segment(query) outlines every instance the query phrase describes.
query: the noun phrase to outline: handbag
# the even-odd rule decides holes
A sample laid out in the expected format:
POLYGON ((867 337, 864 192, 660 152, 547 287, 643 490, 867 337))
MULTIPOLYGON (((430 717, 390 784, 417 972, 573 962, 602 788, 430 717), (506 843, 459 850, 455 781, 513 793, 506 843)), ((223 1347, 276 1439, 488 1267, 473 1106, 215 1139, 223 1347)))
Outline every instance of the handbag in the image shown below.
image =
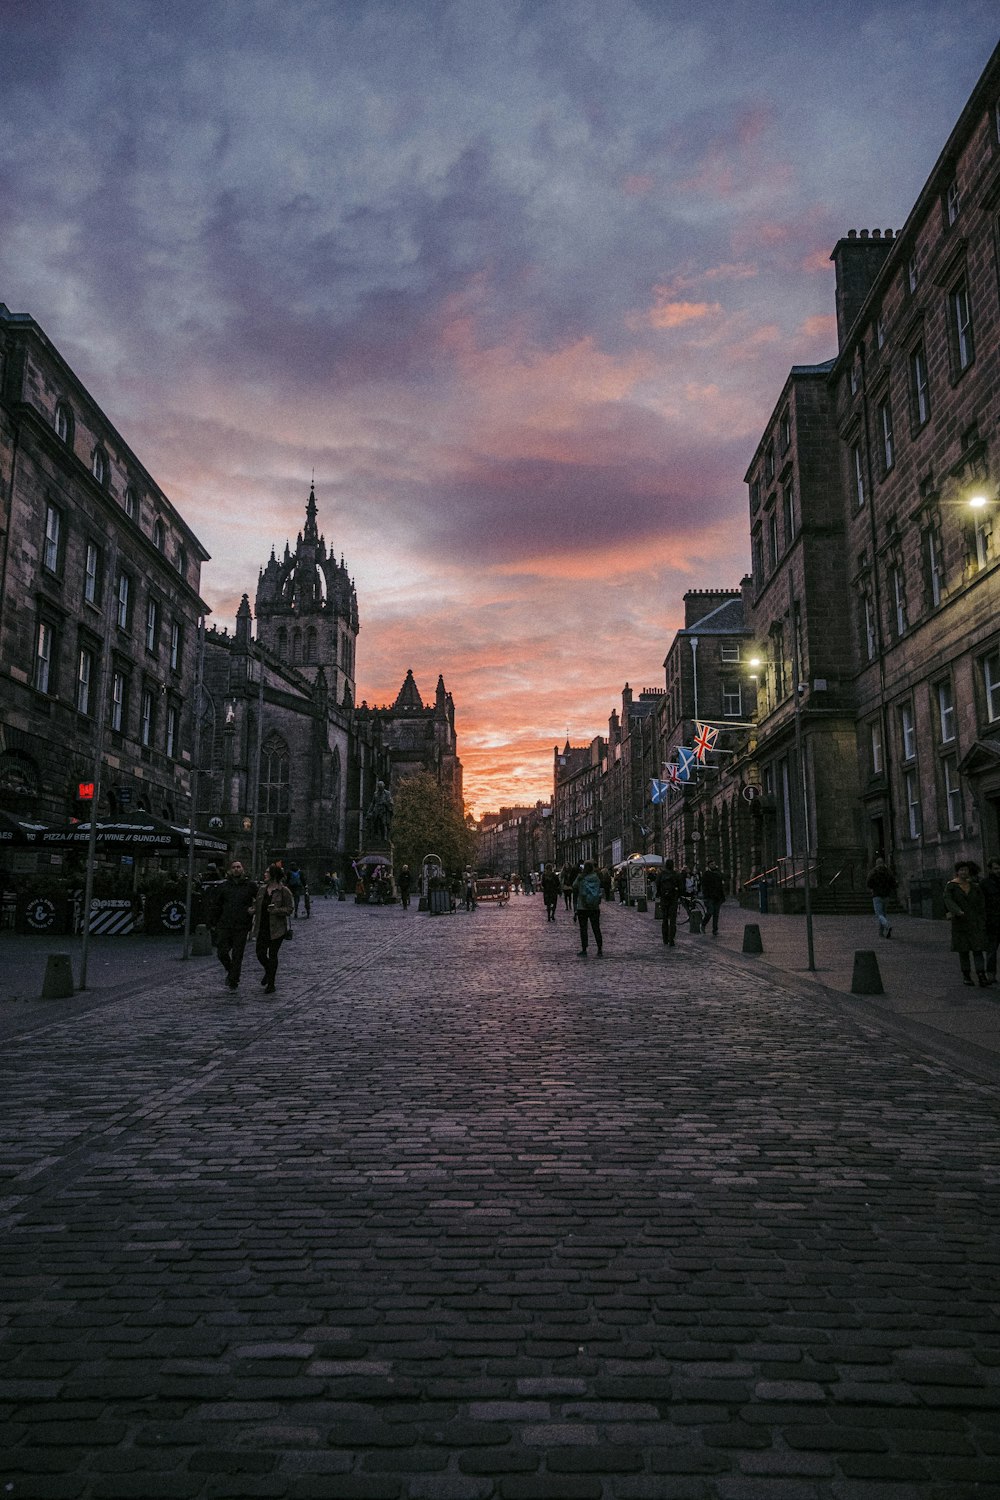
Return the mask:
POLYGON ((294 936, 294 932, 291 926, 289 925, 284 936, 284 940, 288 941, 292 940, 294 936))

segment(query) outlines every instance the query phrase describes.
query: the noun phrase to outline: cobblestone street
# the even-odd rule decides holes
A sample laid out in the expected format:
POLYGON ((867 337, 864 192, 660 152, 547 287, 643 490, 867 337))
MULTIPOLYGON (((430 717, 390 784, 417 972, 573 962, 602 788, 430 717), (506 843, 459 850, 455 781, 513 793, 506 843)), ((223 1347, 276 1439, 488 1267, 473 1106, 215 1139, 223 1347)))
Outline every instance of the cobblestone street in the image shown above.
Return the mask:
POLYGON ((810 996, 687 933, 667 952, 655 924, 616 907, 604 910, 605 957, 580 960, 569 914, 547 925, 541 899, 515 898, 509 907, 443 917, 318 901, 283 952, 277 995, 264 997, 252 952, 235 1002, 213 957, 175 966, 134 994, 36 1005, 5 1041, 2 1096, 0 1495, 91 1500, 269 1496, 412 1500, 609 1500, 850 1500, 1000 1497, 1000 1089, 851 1013, 850 1002, 810 996))

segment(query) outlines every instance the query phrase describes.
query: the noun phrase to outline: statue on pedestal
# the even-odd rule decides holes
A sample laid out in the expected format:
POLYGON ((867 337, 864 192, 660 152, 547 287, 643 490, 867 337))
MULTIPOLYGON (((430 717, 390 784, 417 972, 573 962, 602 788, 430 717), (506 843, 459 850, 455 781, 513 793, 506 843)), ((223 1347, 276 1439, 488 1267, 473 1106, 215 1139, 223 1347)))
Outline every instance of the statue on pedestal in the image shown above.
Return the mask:
POLYGON ((378 780, 374 794, 366 814, 366 822, 371 839, 375 844, 382 845, 387 844, 390 838, 394 807, 392 795, 382 780, 378 780))

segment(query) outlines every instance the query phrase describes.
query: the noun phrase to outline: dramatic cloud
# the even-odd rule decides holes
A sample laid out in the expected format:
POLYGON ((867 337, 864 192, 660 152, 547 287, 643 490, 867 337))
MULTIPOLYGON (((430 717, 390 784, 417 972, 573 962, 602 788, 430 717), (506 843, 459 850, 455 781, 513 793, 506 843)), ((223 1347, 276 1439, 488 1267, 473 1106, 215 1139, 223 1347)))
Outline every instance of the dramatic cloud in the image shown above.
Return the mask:
POLYGON ((226 622, 272 549, 296 535, 314 470, 323 531, 357 579, 363 626, 357 657, 361 692, 371 703, 391 700, 410 666, 428 695, 441 671, 456 700, 468 795, 479 808, 548 794, 553 743, 602 731, 625 683, 656 684, 686 588, 737 584, 749 561, 741 477, 790 365, 834 354, 832 244, 850 226, 901 224, 995 41, 995 14, 985 0, 854 0, 838 13, 781 0, 741 8, 713 0, 694 10, 679 0, 358 0, 336 5, 311 0, 14 0, 6 6, 0 60, 0 299, 35 316, 208 546, 203 593, 226 622))

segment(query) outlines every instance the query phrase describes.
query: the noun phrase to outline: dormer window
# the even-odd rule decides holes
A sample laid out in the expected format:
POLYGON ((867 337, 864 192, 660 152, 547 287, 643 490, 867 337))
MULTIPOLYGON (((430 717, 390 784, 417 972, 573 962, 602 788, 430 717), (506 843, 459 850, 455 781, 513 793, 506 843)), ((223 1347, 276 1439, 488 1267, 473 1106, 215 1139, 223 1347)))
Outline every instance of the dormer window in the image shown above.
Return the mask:
POLYGON ((103 449, 96 447, 93 453, 92 460, 92 474, 98 484, 103 487, 107 486, 109 469, 107 456, 103 449))

